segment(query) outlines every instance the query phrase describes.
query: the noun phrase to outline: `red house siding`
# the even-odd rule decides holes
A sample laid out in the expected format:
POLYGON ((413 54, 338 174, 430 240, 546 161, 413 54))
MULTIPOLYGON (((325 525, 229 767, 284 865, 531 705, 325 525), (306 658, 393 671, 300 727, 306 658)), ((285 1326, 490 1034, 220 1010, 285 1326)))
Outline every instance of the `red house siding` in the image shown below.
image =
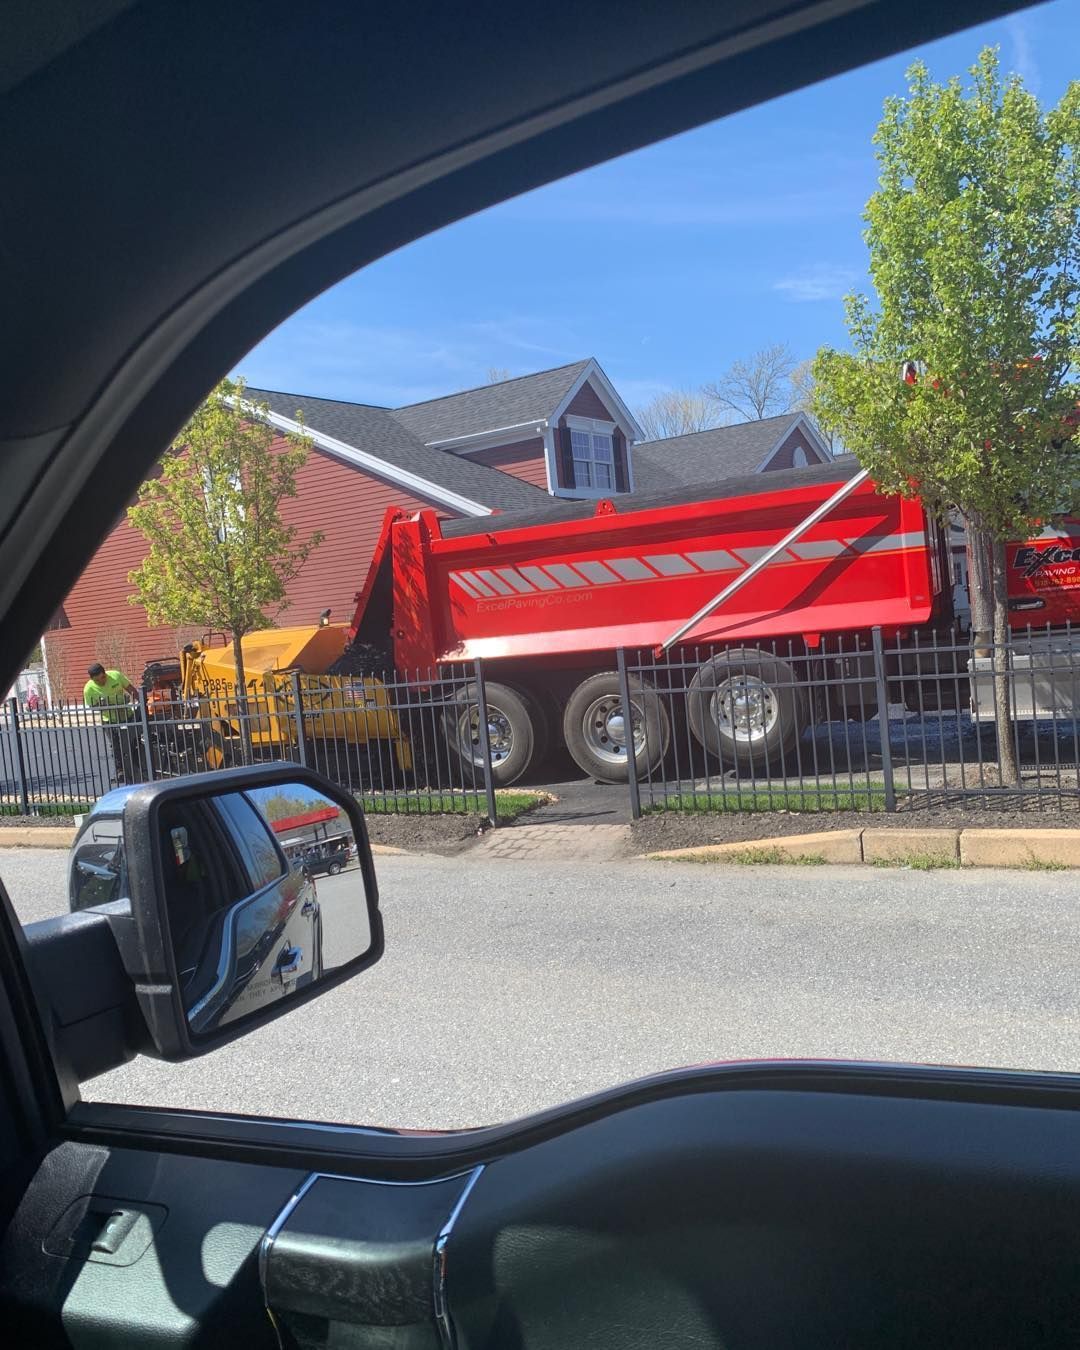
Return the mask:
MULTIPOLYGON (((412 511, 433 505, 315 448, 297 477, 297 497, 283 503, 281 515, 305 537, 320 529, 325 537, 288 588, 288 604, 277 619, 283 626, 311 622, 329 605, 334 622, 351 620, 354 595, 363 582, 386 508, 393 505, 412 511)), ((182 642, 197 634, 193 630, 180 634, 172 626, 149 627, 144 610, 127 602, 132 589, 126 577, 145 557, 145 540, 123 519, 114 527, 63 603, 71 627, 47 634, 45 641, 51 679, 60 675, 68 698, 80 697, 86 668, 98 655, 103 660, 122 659, 130 666, 126 673, 137 681, 147 660, 175 653, 182 642)))
POLYGON ((766 472, 794 467, 794 458, 796 450, 802 448, 806 457, 806 463, 812 465, 822 462, 816 450, 812 448, 808 438, 801 429, 795 428, 785 439, 779 448, 763 467, 766 472))
POLYGON ((470 459, 502 471, 546 490, 548 485, 543 438, 534 438, 506 446, 482 450, 469 455, 470 459))
POLYGON ((567 414, 610 421, 616 420, 593 388, 587 381, 574 396, 566 410, 567 414))

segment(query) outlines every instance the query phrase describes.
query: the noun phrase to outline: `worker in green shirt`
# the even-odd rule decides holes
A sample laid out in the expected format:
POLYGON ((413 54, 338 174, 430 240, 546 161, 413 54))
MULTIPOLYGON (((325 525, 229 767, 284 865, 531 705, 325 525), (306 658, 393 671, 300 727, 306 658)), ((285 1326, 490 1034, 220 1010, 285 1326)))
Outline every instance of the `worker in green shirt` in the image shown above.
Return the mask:
POLYGON ((133 688, 132 682, 119 670, 108 670, 98 661, 88 668, 89 679, 84 687, 84 704, 89 708, 99 709, 102 722, 109 732, 112 743, 116 782, 120 784, 138 781, 141 776, 137 770, 138 758, 138 732, 134 723, 135 711, 130 702, 133 688))

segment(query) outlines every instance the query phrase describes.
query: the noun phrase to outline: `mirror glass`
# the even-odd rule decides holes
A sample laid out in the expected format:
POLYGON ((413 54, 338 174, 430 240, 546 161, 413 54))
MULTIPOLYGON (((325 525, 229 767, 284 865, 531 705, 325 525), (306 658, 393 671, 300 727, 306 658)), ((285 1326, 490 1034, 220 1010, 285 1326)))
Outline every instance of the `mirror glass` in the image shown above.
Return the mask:
POLYGON ((304 989, 366 953, 373 943, 363 876, 350 817, 338 803, 306 784, 287 783, 162 802, 159 815, 162 891, 183 1002, 191 1034, 198 1037, 304 989))

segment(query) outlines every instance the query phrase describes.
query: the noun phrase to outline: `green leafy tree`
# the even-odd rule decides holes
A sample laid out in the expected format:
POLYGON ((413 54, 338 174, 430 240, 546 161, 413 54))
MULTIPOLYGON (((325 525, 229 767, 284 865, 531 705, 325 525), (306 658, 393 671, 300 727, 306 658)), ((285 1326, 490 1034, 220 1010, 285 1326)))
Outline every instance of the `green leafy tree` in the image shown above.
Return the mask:
POLYGON ((939 516, 957 508, 968 531, 973 619, 977 649, 993 628, 998 739, 1002 781, 1016 782, 1017 770, 1011 744, 1007 678, 1007 595, 1004 541, 1069 508, 1080 462, 1080 443, 1067 421, 1078 401, 1080 237, 1080 82, 1071 84, 1057 107, 1045 113, 1016 76, 1002 82, 994 49, 982 51, 966 88, 958 78, 936 85, 921 62, 910 67, 908 95, 888 99, 875 137, 881 182, 865 210, 870 271, 877 303, 857 294, 845 300, 852 351, 821 350, 813 365, 813 409, 819 420, 855 454, 885 492, 919 495, 939 516), (911 384, 902 379, 902 365, 915 362, 911 384))
POLYGON ((241 714, 246 706, 243 640, 248 633, 270 626, 269 610, 279 614, 286 601, 286 588, 322 539, 321 531, 300 539, 297 528, 282 520, 281 501, 297 496, 296 475, 309 453, 311 441, 302 434, 287 434, 285 448, 273 447, 280 435, 263 419, 268 408, 247 398, 243 381, 224 381, 197 410, 163 460, 160 475, 145 482, 127 516, 149 543, 148 555, 128 577, 136 589, 130 601, 145 607, 151 623, 223 631, 231 636, 241 714))

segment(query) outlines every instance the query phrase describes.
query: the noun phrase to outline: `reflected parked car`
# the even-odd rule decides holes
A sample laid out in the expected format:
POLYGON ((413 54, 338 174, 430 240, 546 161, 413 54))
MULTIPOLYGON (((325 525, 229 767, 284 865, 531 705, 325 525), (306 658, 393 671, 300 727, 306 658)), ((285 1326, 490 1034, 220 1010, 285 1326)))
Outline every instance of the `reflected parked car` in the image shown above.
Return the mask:
MULTIPOLYGON (((160 863, 178 982, 193 1033, 228 1022, 319 978, 323 969, 321 912, 310 876, 292 867, 259 810, 244 792, 234 792, 195 800, 170 802, 161 815, 160 863), (218 959, 223 949, 229 954, 226 966, 218 959)), ((103 795, 85 819, 72 846, 69 863, 69 907, 73 912, 129 899, 123 828, 123 809, 134 785, 103 795)))

